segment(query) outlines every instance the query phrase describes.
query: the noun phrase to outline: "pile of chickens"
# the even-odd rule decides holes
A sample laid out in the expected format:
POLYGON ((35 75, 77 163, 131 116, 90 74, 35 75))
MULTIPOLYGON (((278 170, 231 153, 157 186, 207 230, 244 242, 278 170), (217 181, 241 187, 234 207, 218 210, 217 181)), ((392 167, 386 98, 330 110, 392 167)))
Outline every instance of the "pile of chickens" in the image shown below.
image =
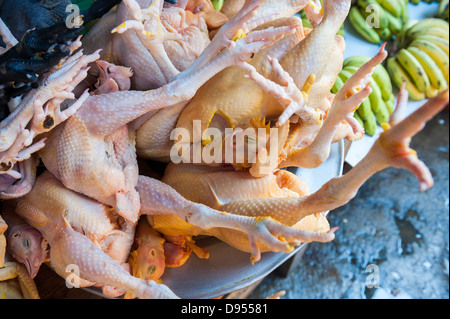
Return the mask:
MULTIPOLYGON (((433 185, 430 172, 409 147, 409 140, 448 103, 448 90, 431 100, 404 120, 403 115, 408 96, 404 89, 400 92, 396 110, 369 154, 347 174, 334 178, 313 194, 301 179, 283 168, 291 167, 316 168, 329 157, 331 144, 343 139, 356 140, 364 135, 363 129, 353 116, 353 111, 372 93, 368 82, 375 67, 388 57, 384 48, 349 79, 337 94, 329 93, 342 67, 345 42, 337 33, 350 11, 351 0, 323 0, 323 9, 319 0, 226 0, 220 12, 215 10, 209 0, 124 0, 110 5, 82 38, 70 28, 46 39, 37 27, 17 37, 0 18, 0 33, 4 46, 0 58, 2 107, 8 107, 0 126, 0 195, 2 207, 0 227, 0 281, 18 276, 25 296, 36 297, 37 293, 30 282, 44 262, 77 287, 98 286, 106 296, 133 298, 178 298, 161 280, 165 267, 180 267, 189 258, 208 258, 208 252, 194 244, 197 235, 213 236, 240 250, 250 253, 249 263, 257 263, 264 251, 288 253, 303 242, 328 242, 334 239, 336 229, 330 227, 323 213, 347 203, 370 176, 389 166, 407 169, 417 176, 423 191, 433 185), (207 128, 224 134, 214 142, 232 143, 247 130, 268 132, 267 138, 258 140, 257 156, 253 159, 224 158, 209 136, 201 136, 207 128), (195 149, 215 155, 213 163, 203 158, 196 164, 191 160, 195 149), (151 169, 154 162, 168 164, 161 177, 151 169), (312 28, 305 28, 296 13, 304 9, 312 28), (188 133, 187 139, 172 135, 176 128, 188 133), (29 60, 24 59, 21 53, 27 52, 29 60)), ((7 286, 0 286, 0 294, 8 295, 7 286)), ((70 1, 54 0, 60 6, 69 5, 70 1)))

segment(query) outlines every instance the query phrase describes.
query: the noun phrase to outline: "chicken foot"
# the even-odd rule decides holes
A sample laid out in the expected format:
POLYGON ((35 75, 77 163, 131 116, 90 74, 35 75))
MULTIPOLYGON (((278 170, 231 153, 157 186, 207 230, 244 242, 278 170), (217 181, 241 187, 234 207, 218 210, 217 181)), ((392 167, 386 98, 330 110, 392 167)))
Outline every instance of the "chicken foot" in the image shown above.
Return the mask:
POLYGON ((323 163, 329 156, 331 143, 335 142, 334 137, 338 135, 338 130, 342 129, 342 121, 352 128, 354 138, 362 138, 364 133, 363 129, 353 116, 354 112, 365 99, 370 95, 371 91, 368 80, 371 76, 376 66, 380 64, 388 56, 383 46, 377 55, 359 69, 349 80, 336 95, 325 119, 312 143, 303 148, 297 147, 290 151, 289 155, 286 160, 280 164, 280 168, 292 166, 311 168, 317 167, 323 163))
POLYGON ((330 241, 334 239, 334 228, 326 233, 301 230, 288 227, 265 215, 259 215, 265 217, 253 217, 236 214, 231 214, 215 210, 207 206, 193 202, 187 200, 183 197, 170 186, 159 181, 140 175, 137 187, 141 200, 141 214, 150 215, 174 215, 180 218, 190 225, 197 227, 191 235, 208 234, 208 229, 217 228, 224 228, 232 230, 237 230, 248 235, 251 248, 251 260, 254 262, 260 260, 260 246, 267 247, 273 251, 279 251, 287 253, 293 251, 293 246, 297 245, 301 242, 309 242, 313 241, 326 242, 330 241))
MULTIPOLYGON (((396 120, 390 122, 391 127, 382 133, 371 149, 367 156, 345 175, 333 179, 326 183, 316 192, 310 195, 296 198, 266 198, 236 201, 225 204, 221 208, 227 211, 246 216, 269 216, 277 220, 281 220, 288 225, 294 224, 305 216, 319 212, 328 211, 344 205, 354 197, 362 184, 374 174, 388 167, 407 169, 415 175, 419 181, 420 190, 424 191, 433 185, 433 179, 426 165, 419 160, 415 152, 409 148, 410 139, 422 129, 424 125, 448 103, 448 90, 430 100, 415 112, 401 121, 396 120)), ((405 106, 399 105, 400 110, 405 106)))
POLYGON ((268 30, 255 31, 244 38, 237 41, 234 49, 227 48, 223 50, 211 61, 203 67, 187 76, 177 79, 158 89, 143 92, 139 91, 129 91, 89 97, 77 113, 78 117, 84 122, 90 132, 94 134, 108 135, 142 115, 148 112, 164 108, 191 99, 199 88, 214 75, 230 65, 244 65, 253 53, 273 44, 283 37, 296 31, 294 27, 281 27, 268 30), (125 109, 123 105, 129 105, 125 109), (114 117, 109 116, 114 113, 114 117))
POLYGON ((6 262, 2 269, 0 267, 0 282, 12 279, 18 278, 19 282, 22 292, 24 299, 40 299, 39 294, 36 286, 33 280, 29 277, 27 272, 24 266, 18 263, 14 262, 6 262))
POLYGON ((12 177, 19 178, 21 176, 11 171, 15 163, 28 159, 32 154, 44 147, 44 140, 40 140, 31 146, 34 137, 42 133, 49 131, 75 113, 88 96, 87 92, 80 97, 72 106, 62 112, 59 107, 62 102, 66 99, 73 99, 74 97, 71 92, 77 84, 81 82, 87 75, 87 64, 94 61, 99 58, 98 52, 88 56, 83 56, 80 52, 64 61, 60 69, 54 71, 47 74, 43 81, 41 86, 36 90, 30 92, 7 118, 2 121, 0 128, 0 159, 1 167, 0 174, 4 174, 13 173, 12 177))

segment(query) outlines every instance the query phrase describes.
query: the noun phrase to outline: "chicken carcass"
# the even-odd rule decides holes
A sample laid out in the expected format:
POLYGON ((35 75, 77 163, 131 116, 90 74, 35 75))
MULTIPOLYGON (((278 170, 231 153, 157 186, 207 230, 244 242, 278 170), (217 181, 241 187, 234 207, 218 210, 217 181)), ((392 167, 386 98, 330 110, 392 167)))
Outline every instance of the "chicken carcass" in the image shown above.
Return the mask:
MULTIPOLYGON (((310 195, 307 187, 296 175, 282 170, 270 175, 258 178, 252 177, 248 172, 236 171, 231 168, 218 168, 189 164, 169 164, 162 180, 188 199, 208 206, 218 210, 223 210, 241 216, 250 216, 262 219, 269 218, 279 221, 283 224, 293 226, 302 221, 312 228, 305 230, 304 240, 318 240, 321 231, 328 231, 327 226, 320 220, 322 212, 332 210, 345 204, 355 196, 363 183, 374 174, 388 167, 407 169, 418 178, 420 189, 424 191, 433 185, 433 180, 430 172, 424 163, 418 159, 417 155, 409 146, 411 137, 421 130, 426 122, 445 107, 448 102, 448 90, 424 105, 404 120, 400 114, 405 110, 407 99, 401 99, 389 123, 389 128, 383 132, 368 154, 362 161, 346 174, 332 179, 315 192, 310 195)), ((258 260, 260 251, 266 251, 264 245, 255 246, 256 242, 251 242, 238 231, 234 230, 215 228, 202 229, 189 224, 177 217, 156 215, 149 218, 154 228, 163 234, 174 236, 188 236, 205 235, 214 236, 243 251, 252 252, 252 260, 258 260)), ((322 234, 328 236, 334 229, 322 234)), ((403 91, 402 95, 408 94, 403 91)))

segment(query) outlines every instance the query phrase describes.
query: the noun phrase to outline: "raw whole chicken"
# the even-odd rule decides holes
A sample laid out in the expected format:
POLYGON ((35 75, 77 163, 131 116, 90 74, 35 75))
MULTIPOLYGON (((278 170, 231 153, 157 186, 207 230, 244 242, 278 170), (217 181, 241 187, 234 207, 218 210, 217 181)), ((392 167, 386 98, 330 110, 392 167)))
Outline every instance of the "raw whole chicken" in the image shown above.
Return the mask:
MULTIPOLYGON (((385 46, 349 79, 337 94, 329 93, 342 67, 345 42, 337 33, 351 7, 351 0, 324 0, 322 9, 319 1, 293 0, 228 0, 220 12, 215 11, 209 0, 183 0, 170 5, 161 0, 124 0, 99 20, 86 35, 69 45, 70 55, 62 59, 59 65, 44 75, 38 86, 22 99, 0 127, 0 193, 3 208, 0 220, 0 265, 23 280, 34 278, 42 263, 47 263, 62 277, 79 287, 97 286, 106 296, 132 298, 179 298, 164 282, 164 268, 181 266, 190 258, 209 258, 209 253, 195 244, 197 235, 213 236, 239 250, 250 253, 249 263, 257 263, 265 251, 291 253, 301 243, 333 241, 337 229, 329 224, 324 213, 345 204, 354 197, 363 183, 375 173, 388 167, 404 168, 416 175, 423 190, 433 186, 431 172, 409 147, 410 139, 448 103, 448 89, 406 118, 402 115, 408 99, 404 89, 400 93, 396 111, 367 156, 347 174, 332 179, 314 192, 297 176, 283 169, 287 167, 317 168, 329 157, 331 144, 343 139, 356 140, 364 135, 363 129, 353 117, 354 110, 372 93, 368 81, 375 67, 387 58, 385 46), (229 144, 235 151, 245 129, 267 133, 266 138, 247 138, 244 150, 252 143, 258 144, 253 161, 224 158, 220 151, 229 144), (148 159, 167 162, 161 180, 147 173, 148 159), (189 162, 196 147, 214 154, 216 161, 189 162), (200 133, 211 128, 222 134, 231 128, 236 131, 215 140, 200 133), (302 20, 293 15, 304 9, 313 29, 303 27, 302 20), (188 139, 172 138, 173 129, 188 131, 188 139), (16 260, 15 264, 4 263, 3 258, 6 252, 16 260)), ((26 297, 36 296, 30 283, 26 297)))

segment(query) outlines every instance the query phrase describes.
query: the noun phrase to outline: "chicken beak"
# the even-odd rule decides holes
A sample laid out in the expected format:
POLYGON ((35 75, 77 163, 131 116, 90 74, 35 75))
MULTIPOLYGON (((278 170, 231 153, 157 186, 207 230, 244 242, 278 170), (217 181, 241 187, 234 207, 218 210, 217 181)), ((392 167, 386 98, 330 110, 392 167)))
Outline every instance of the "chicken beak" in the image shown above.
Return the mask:
POLYGON ((107 62, 102 60, 97 60, 96 63, 101 73, 106 76, 108 67, 109 67, 110 63, 107 62))

